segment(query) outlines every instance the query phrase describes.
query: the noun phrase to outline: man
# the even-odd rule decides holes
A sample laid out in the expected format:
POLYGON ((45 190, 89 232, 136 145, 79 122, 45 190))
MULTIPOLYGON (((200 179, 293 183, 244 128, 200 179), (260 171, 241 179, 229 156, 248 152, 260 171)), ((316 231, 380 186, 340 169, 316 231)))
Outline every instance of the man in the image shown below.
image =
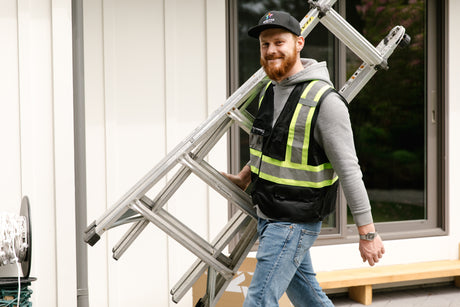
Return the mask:
POLYGON ((333 90, 325 62, 319 63, 311 59, 300 59, 300 52, 304 46, 298 21, 288 13, 277 11, 270 11, 262 17, 257 25, 249 30, 248 34, 260 41, 260 62, 271 81, 261 92, 258 111, 250 135, 250 160, 238 175, 224 174, 238 186, 245 190, 252 181, 251 195, 259 218, 258 226, 259 244, 256 269, 244 303, 244 307, 261 306, 276 306, 284 291, 295 306, 334 306, 318 285, 312 266, 309 250, 315 241, 321 229, 321 221, 334 210, 338 182, 339 178, 360 235, 359 249, 363 260, 373 266, 382 256, 384 249, 381 239, 375 231, 369 201, 356 155, 347 105, 338 93, 333 90))

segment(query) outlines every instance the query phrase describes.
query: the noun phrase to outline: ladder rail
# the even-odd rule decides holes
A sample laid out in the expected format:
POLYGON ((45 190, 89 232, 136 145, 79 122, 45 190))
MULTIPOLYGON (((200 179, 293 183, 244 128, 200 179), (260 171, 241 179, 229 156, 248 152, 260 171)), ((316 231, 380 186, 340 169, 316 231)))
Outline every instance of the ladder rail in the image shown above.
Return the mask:
POLYGON ((346 21, 341 15, 331 8, 320 20, 321 23, 361 59, 368 64, 378 66, 382 68, 387 68, 387 63, 374 46, 346 21))
POLYGON ((300 22, 301 34, 305 39, 320 21, 321 16, 323 7, 330 7, 335 4, 336 0, 327 0, 315 1, 309 0, 308 2, 310 5, 310 9, 303 19, 300 22))
MULTIPOLYGON (((363 62, 354 73, 346 82, 339 91, 344 97, 350 103, 361 90, 374 75, 377 71, 376 69, 367 63, 363 62)), ((405 28, 402 26, 395 26, 388 34, 385 38, 381 40, 381 41, 376 48, 381 54, 384 59, 387 60, 401 42, 407 36, 405 32, 405 28)))

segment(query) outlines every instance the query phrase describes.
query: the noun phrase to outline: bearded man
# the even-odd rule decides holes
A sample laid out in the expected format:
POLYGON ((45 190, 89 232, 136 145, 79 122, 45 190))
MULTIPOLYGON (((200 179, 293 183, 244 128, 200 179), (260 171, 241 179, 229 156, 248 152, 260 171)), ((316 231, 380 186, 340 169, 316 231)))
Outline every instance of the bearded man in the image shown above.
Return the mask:
POLYGON ((261 18, 258 24, 249 30, 248 34, 260 41, 260 63, 271 80, 260 93, 259 107, 250 135, 250 161, 238 175, 224 174, 233 182, 245 190, 252 181, 251 195, 258 217, 259 243, 256 268, 243 307, 264 306, 278 306, 278 302, 284 291, 295 306, 334 306, 319 286, 311 262, 310 249, 320 233, 322 220, 334 210, 339 179, 360 235, 359 248, 363 260, 373 266, 382 256, 384 249, 380 236, 375 232, 370 205, 355 150, 350 120, 346 101, 333 88, 325 62, 300 58, 300 52, 304 46, 304 39, 301 35, 299 22, 287 12, 270 11, 261 18))

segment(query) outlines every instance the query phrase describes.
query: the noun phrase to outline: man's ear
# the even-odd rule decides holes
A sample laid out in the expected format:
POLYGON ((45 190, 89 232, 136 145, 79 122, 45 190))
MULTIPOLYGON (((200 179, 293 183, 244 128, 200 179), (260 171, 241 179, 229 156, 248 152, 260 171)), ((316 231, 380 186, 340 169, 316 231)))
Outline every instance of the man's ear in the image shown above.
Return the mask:
POLYGON ((305 40, 303 36, 298 36, 297 39, 296 44, 297 52, 299 52, 303 49, 305 42, 305 40))

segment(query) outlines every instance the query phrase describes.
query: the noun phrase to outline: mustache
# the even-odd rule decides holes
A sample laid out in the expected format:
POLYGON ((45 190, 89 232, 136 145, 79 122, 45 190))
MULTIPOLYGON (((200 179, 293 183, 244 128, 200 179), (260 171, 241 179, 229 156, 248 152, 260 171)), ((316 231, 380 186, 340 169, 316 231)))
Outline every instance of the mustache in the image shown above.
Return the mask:
POLYGON ((284 57, 284 56, 268 55, 269 56, 265 56, 264 59, 268 61, 268 60, 283 59, 284 57))

